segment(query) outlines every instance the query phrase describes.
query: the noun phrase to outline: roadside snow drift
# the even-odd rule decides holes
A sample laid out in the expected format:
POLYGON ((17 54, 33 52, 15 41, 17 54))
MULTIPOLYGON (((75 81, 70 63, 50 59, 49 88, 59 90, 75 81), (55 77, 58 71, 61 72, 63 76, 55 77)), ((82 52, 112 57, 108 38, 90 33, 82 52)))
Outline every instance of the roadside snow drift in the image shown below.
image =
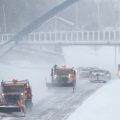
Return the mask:
POLYGON ((96 92, 96 93, 86 100, 81 107, 76 110, 68 119, 69 120, 120 120, 120 93, 119 95, 120 89, 120 80, 114 80, 107 84, 96 92))

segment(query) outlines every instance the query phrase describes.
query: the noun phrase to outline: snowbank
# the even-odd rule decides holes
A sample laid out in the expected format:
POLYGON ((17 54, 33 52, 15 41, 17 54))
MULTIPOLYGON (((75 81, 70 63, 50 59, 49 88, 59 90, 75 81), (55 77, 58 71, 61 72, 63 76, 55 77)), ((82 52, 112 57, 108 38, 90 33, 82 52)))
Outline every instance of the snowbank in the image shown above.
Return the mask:
POLYGON ((119 95, 120 89, 120 80, 115 80, 113 81, 112 81, 108 84, 107 84, 96 92, 96 93, 86 100, 81 107, 80 107, 67 119, 70 120, 120 120, 120 93, 119 95))

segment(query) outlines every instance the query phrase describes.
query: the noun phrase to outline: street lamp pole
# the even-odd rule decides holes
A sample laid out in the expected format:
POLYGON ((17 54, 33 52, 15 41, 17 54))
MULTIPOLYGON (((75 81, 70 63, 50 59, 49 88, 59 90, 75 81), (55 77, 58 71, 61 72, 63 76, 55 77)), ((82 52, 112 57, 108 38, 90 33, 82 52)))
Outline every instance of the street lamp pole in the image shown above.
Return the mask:
POLYGON ((78 25, 78 21, 79 15, 78 11, 79 5, 78 7, 79 4, 78 3, 80 2, 76 3, 76 7, 75 11, 76 15, 75 13, 76 17, 75 15, 76 20, 75 21, 76 25, 76 29, 79 28, 78 25))
POLYGON ((117 66, 117 47, 115 45, 115 70, 117 66))
POLYGON ((57 16, 55 16, 55 42, 57 38, 57 16))
POLYGON ((97 15, 98 24, 99 29, 100 27, 100 7, 98 2, 97 5, 97 13, 98 17, 97 15))
POLYGON ((5 9, 5 5, 3 3, 3 16, 4 28, 4 32, 6 33, 7 32, 6 25, 6 16, 5 9))
POLYGON ((101 25, 100 20, 100 4, 101 0, 95 0, 97 8, 97 19, 98 27, 100 30, 101 25))

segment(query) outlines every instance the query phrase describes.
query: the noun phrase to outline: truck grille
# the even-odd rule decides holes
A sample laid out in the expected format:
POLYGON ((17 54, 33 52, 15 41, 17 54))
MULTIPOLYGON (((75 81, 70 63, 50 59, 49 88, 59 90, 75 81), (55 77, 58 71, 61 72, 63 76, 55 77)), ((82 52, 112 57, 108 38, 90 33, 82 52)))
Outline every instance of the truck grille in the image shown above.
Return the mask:
POLYGON ((67 83, 68 81, 68 77, 58 77, 57 80, 57 82, 67 83))
POLYGON ((8 104, 16 104, 16 102, 20 99, 20 95, 6 95, 4 96, 7 103, 8 104))

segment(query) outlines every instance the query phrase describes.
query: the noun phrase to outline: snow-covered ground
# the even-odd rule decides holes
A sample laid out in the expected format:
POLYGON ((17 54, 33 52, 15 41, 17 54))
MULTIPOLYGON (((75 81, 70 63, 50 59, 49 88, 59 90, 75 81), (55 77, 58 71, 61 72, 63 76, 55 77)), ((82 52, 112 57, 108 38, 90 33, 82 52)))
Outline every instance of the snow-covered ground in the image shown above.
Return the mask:
MULTIPOLYGON (((13 78, 19 79, 17 80, 29 79, 30 83, 32 87, 33 95, 33 102, 35 107, 33 108, 33 112, 27 115, 24 119, 27 120, 27 119, 32 120, 36 119, 45 120, 49 119, 50 120, 63 120, 63 119, 68 117, 71 113, 72 112, 82 104, 86 98, 92 94, 99 88, 105 84, 98 83, 98 84, 91 83, 88 81, 81 81, 77 78, 77 86, 75 94, 72 93, 72 89, 71 88, 65 89, 62 88, 49 90, 46 88, 46 79, 50 79, 50 70, 53 65, 56 64, 60 65, 60 63, 57 63, 57 58, 55 61, 51 60, 50 61, 51 57, 47 56, 47 60, 45 57, 45 61, 41 61, 42 57, 33 56, 28 54, 27 57, 17 57, 17 61, 16 56, 20 56, 19 55, 19 51, 17 55, 16 55, 17 53, 14 53, 14 57, 15 59, 7 58, 6 57, 6 61, 3 60, 0 64, 1 69, 0 70, 0 80, 10 80, 13 78), (43 106, 42 108, 41 110, 41 106, 43 106), (38 60, 33 60, 36 59, 38 60), (64 106, 66 107, 61 107, 64 106)), ((113 49, 112 47, 108 48, 101 48, 99 52, 95 53, 94 50, 93 51, 91 47, 67 47, 63 49, 63 53, 65 58, 66 64, 70 67, 74 67, 76 68, 82 66, 89 67, 94 66, 103 67, 106 69, 113 71, 114 67, 114 54, 113 49), (109 58, 109 62, 108 60, 107 58, 109 58)), ((13 54, 9 54, 10 57, 13 54)), ((10 118, 10 120, 13 120, 13 118, 10 118)))
POLYGON ((83 105, 78 108, 67 120, 120 120, 120 93, 119 95, 120 87, 120 80, 115 80, 111 81, 108 85, 107 83, 105 86, 100 89, 94 94, 85 101, 84 101, 83 105))
MULTIPOLYGON (((0 71, 0 79, 6 80, 10 80, 15 77, 16 79, 21 80, 26 79, 26 75, 29 80, 32 87, 33 93, 33 101, 34 105, 33 110, 30 114, 28 113, 24 119, 25 120, 37 120, 35 119, 46 120, 48 119, 53 120, 61 120, 65 118, 63 117, 68 117, 72 111, 73 111, 90 95, 95 92, 98 88, 102 86, 104 84, 99 83, 97 84, 93 84, 88 81, 79 81, 81 80, 77 79, 77 85, 74 95, 72 92, 72 88, 64 88, 52 89, 48 90, 46 87, 46 80, 44 79, 49 79, 50 73, 50 65, 49 67, 46 63, 46 67, 45 65, 38 66, 38 68, 34 68, 33 65, 31 66, 27 63, 23 65, 23 63, 21 68, 15 65, 16 66, 11 66, 14 64, 5 64, 1 63, 0 65, 2 69, 0 71), (26 66, 24 68, 23 66, 25 65, 26 66), (27 66, 29 66, 29 68, 26 67, 27 66)), ((0 119, 9 120, 19 120, 22 118, 16 117, 10 117, 10 115, 7 116, 9 117, 4 117, 0 118, 0 119)))

